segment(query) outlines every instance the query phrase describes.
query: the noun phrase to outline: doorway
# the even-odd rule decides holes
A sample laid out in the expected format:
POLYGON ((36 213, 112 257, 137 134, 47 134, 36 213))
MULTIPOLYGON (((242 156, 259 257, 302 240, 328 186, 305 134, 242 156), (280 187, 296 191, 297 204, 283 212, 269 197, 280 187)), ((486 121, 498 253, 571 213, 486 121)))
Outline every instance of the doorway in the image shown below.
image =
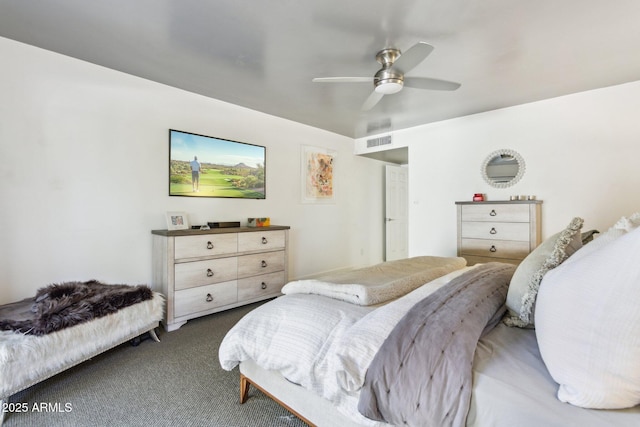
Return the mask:
POLYGON ((408 258, 408 167, 389 165, 385 165, 385 261, 390 261, 400 259, 408 258))

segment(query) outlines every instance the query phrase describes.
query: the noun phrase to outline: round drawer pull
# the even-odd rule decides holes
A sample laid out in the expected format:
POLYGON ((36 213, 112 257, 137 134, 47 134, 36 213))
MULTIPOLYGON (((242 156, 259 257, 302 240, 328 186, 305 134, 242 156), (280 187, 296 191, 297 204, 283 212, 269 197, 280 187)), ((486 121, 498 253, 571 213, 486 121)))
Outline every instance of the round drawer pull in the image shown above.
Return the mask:
POLYGON ((261 289, 265 290, 266 288, 267 290, 267 284, 264 282, 262 282, 261 285, 261 289))
POLYGON ((262 244, 267 244, 268 242, 267 238, 266 237, 262 237, 262 244))
POLYGON ((495 210, 493 209, 492 209, 489 214, 491 216, 496 216, 497 214, 495 210))
POLYGON ((492 245, 489 250, 491 252, 496 252, 497 250, 497 248, 493 245, 492 245))
POLYGON ((213 301, 213 297, 209 292, 206 297, 206 302, 211 302, 213 301))
POLYGON ((208 241, 207 244, 207 249, 209 249, 210 250, 214 248, 214 246, 212 242, 210 241, 208 241))
POLYGON ((264 260, 262 260, 261 263, 262 268, 266 268, 267 266, 267 262, 264 260))
POLYGON ((497 230, 496 229, 492 227, 490 231, 488 232, 491 234, 497 234, 497 230))
POLYGON ((207 274, 206 272, 207 277, 211 277, 214 276, 214 272, 210 269, 207 269, 207 274))

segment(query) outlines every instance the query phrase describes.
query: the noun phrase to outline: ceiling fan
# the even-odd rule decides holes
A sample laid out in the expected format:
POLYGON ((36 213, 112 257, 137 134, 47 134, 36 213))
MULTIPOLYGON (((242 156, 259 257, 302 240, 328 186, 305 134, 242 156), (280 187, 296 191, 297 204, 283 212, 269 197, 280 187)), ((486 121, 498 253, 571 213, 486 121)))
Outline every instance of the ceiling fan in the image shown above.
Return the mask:
POLYGON ((403 53, 398 49, 388 48, 379 51, 376 55, 376 59, 383 67, 372 77, 335 77, 313 78, 312 82, 343 83, 354 83, 373 82, 374 90, 365 101, 362 107, 363 112, 371 109, 386 95, 397 93, 405 86, 414 88, 432 90, 446 90, 450 91, 458 89, 461 85, 460 83, 425 77, 405 77, 405 73, 407 73, 419 64, 433 51, 434 47, 424 42, 418 42, 403 53))

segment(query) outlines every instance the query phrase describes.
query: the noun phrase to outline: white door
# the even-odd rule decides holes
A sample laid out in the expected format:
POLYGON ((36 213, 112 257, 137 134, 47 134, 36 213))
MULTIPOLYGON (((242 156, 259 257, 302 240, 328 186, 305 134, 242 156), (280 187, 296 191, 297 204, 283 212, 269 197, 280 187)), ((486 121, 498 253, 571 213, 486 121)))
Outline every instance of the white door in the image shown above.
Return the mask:
POLYGON ((408 258, 408 168, 390 165, 386 165, 386 176, 385 180, 386 184, 385 205, 385 260, 387 261, 408 258))

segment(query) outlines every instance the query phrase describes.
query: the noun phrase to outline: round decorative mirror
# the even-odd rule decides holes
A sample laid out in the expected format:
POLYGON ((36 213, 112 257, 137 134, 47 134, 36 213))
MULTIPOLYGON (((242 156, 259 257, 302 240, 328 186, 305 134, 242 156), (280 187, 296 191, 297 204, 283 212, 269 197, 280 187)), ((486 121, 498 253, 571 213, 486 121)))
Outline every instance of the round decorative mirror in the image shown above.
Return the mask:
POLYGON ((505 188, 513 185, 520 180, 524 173, 525 169, 525 164, 524 160, 520 154, 512 150, 506 149, 501 149, 493 152, 486 158, 482 165, 481 170, 482 175, 486 182, 492 186, 498 188, 505 188))

